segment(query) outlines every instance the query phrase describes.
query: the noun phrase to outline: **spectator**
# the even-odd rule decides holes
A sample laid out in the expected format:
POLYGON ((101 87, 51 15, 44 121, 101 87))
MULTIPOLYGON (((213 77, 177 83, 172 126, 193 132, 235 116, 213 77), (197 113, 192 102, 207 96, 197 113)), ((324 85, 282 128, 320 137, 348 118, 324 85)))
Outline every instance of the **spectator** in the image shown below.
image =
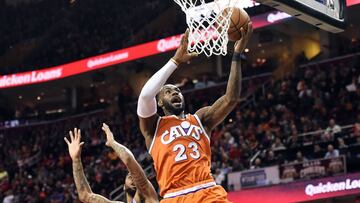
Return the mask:
POLYGON ((338 157, 339 155, 339 150, 335 149, 334 148, 332 144, 329 144, 327 148, 328 149, 327 153, 326 153, 324 158, 331 158, 338 157))
POLYGON ((342 155, 347 155, 348 151, 348 145, 346 145, 344 139, 340 138, 338 138, 338 143, 339 153, 342 155))
POLYGON ((225 174, 222 170, 218 169, 216 169, 216 173, 214 175, 215 181, 218 185, 222 185, 224 180, 225 180, 225 174))
POLYGON ((267 152, 266 162, 265 160, 266 165, 270 166, 279 164, 278 156, 277 158, 274 153, 274 152, 270 150, 270 151, 267 152))
POLYGON ((344 171, 344 165, 342 160, 339 156, 339 158, 333 159, 329 164, 329 169, 328 169, 331 174, 336 174, 345 172, 344 171))
POLYGON ((285 180, 285 179, 290 180, 292 180, 298 177, 299 177, 299 175, 296 170, 294 166, 292 165, 287 165, 289 166, 285 166, 285 167, 282 174, 283 174, 281 178, 285 180))
POLYGON ((285 150, 286 148, 279 137, 276 137, 275 142, 276 143, 273 143, 271 147, 273 151, 285 150))
POLYGON ((334 135, 341 132, 341 130, 340 126, 336 124, 334 119, 330 119, 329 124, 330 125, 326 128, 325 133, 326 134, 334 135))
POLYGON ((251 166, 250 169, 257 169, 263 167, 262 162, 260 158, 256 158, 254 163, 255 164, 251 166))
POLYGON ((298 132, 292 132, 294 133, 290 136, 292 137, 289 137, 287 144, 288 147, 290 148, 294 148, 299 147, 301 142, 300 143, 300 139, 297 133, 298 132))
POLYGON ((8 191, 4 194, 6 195, 4 199, 3 198, 3 203, 15 203, 16 201, 16 199, 14 195, 13 196, 13 191, 11 190, 8 191))
POLYGON ((313 156, 312 155, 313 159, 318 159, 323 158, 325 153, 323 149, 321 148, 319 144, 316 144, 314 145, 313 156))
POLYGON ((304 157, 301 151, 298 151, 296 155, 296 159, 295 159, 294 163, 301 163, 306 162, 309 160, 305 157, 304 157))

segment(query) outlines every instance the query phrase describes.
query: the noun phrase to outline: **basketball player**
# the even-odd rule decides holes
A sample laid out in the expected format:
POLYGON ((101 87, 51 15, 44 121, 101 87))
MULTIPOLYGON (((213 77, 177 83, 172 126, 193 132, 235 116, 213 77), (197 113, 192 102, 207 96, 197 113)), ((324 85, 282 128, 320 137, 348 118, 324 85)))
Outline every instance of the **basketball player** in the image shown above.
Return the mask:
POLYGON ((164 85, 168 78, 179 66, 179 65, 188 61, 196 55, 195 53, 188 53, 187 49, 188 41, 188 30, 184 33, 181 43, 174 56, 169 62, 150 78, 144 86, 139 96, 137 112, 139 119, 141 132, 145 138, 147 147, 153 159, 158 181, 160 188, 160 195, 164 198, 161 203, 178 202, 194 203, 199 202, 203 203, 218 202, 216 203, 228 202, 226 191, 220 186, 216 185, 210 170, 211 156, 210 139, 211 131, 224 120, 227 115, 234 109, 240 99, 241 81, 241 66, 240 61, 241 55, 252 33, 252 25, 250 21, 247 26, 246 32, 242 27, 241 32, 243 37, 235 44, 233 57, 230 74, 225 95, 221 97, 212 105, 200 109, 193 115, 184 113, 185 104, 183 96, 180 91, 176 86, 170 84, 164 85), (157 105, 162 109, 165 116, 161 118, 157 113, 157 105))
MULTIPOLYGON (((106 145, 112 148, 123 162, 126 166, 130 173, 127 176, 125 181, 124 188, 126 192, 127 198, 127 203, 140 203, 141 201, 140 195, 145 201, 145 203, 155 203, 159 202, 157 194, 155 190, 149 180, 147 179, 145 174, 141 167, 137 162, 130 150, 115 141, 112 133, 107 125, 103 124, 102 128, 106 135, 107 139, 106 145)), ((74 179, 79 196, 80 201, 87 203, 121 203, 118 201, 111 201, 104 197, 100 195, 93 193, 88 183, 84 173, 83 168, 81 161, 81 150, 84 142, 80 142, 81 138, 81 133, 80 129, 75 128, 73 132, 71 130, 69 133, 70 137, 70 141, 65 137, 64 139, 68 146, 69 153, 71 157, 73 165, 73 173, 74 179)))

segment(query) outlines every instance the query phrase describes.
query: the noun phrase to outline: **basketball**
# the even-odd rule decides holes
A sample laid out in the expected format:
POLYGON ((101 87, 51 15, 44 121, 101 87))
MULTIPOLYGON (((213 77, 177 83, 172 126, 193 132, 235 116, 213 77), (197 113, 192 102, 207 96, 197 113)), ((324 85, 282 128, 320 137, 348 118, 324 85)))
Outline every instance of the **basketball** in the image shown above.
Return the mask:
MULTIPOLYGON (((230 23, 228 31, 229 40, 232 41, 236 41, 240 39, 242 37, 241 34, 240 28, 243 27, 246 31, 247 27, 247 23, 251 20, 246 12, 246 11, 241 8, 233 7, 233 12, 230 19, 230 23)), ((224 12, 228 12, 229 8, 228 8, 224 10, 224 12)))

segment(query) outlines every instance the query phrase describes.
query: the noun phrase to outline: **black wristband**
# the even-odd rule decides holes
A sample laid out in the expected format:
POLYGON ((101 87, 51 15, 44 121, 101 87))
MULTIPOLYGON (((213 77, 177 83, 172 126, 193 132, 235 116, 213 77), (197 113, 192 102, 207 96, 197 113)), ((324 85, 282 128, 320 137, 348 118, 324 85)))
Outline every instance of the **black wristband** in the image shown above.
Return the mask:
POLYGON ((232 61, 237 62, 241 60, 242 58, 242 54, 240 53, 234 52, 232 59, 232 61))

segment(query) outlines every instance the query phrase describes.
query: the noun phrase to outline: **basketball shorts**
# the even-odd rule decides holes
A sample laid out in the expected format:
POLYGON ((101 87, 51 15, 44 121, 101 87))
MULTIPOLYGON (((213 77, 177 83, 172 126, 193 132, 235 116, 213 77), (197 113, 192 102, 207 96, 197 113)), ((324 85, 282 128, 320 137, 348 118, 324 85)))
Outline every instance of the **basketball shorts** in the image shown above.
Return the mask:
POLYGON ((227 198, 227 193, 221 186, 217 185, 215 186, 204 189, 199 190, 193 193, 186 194, 177 196, 172 198, 167 198, 160 201, 160 203, 230 203, 230 202, 227 198))

